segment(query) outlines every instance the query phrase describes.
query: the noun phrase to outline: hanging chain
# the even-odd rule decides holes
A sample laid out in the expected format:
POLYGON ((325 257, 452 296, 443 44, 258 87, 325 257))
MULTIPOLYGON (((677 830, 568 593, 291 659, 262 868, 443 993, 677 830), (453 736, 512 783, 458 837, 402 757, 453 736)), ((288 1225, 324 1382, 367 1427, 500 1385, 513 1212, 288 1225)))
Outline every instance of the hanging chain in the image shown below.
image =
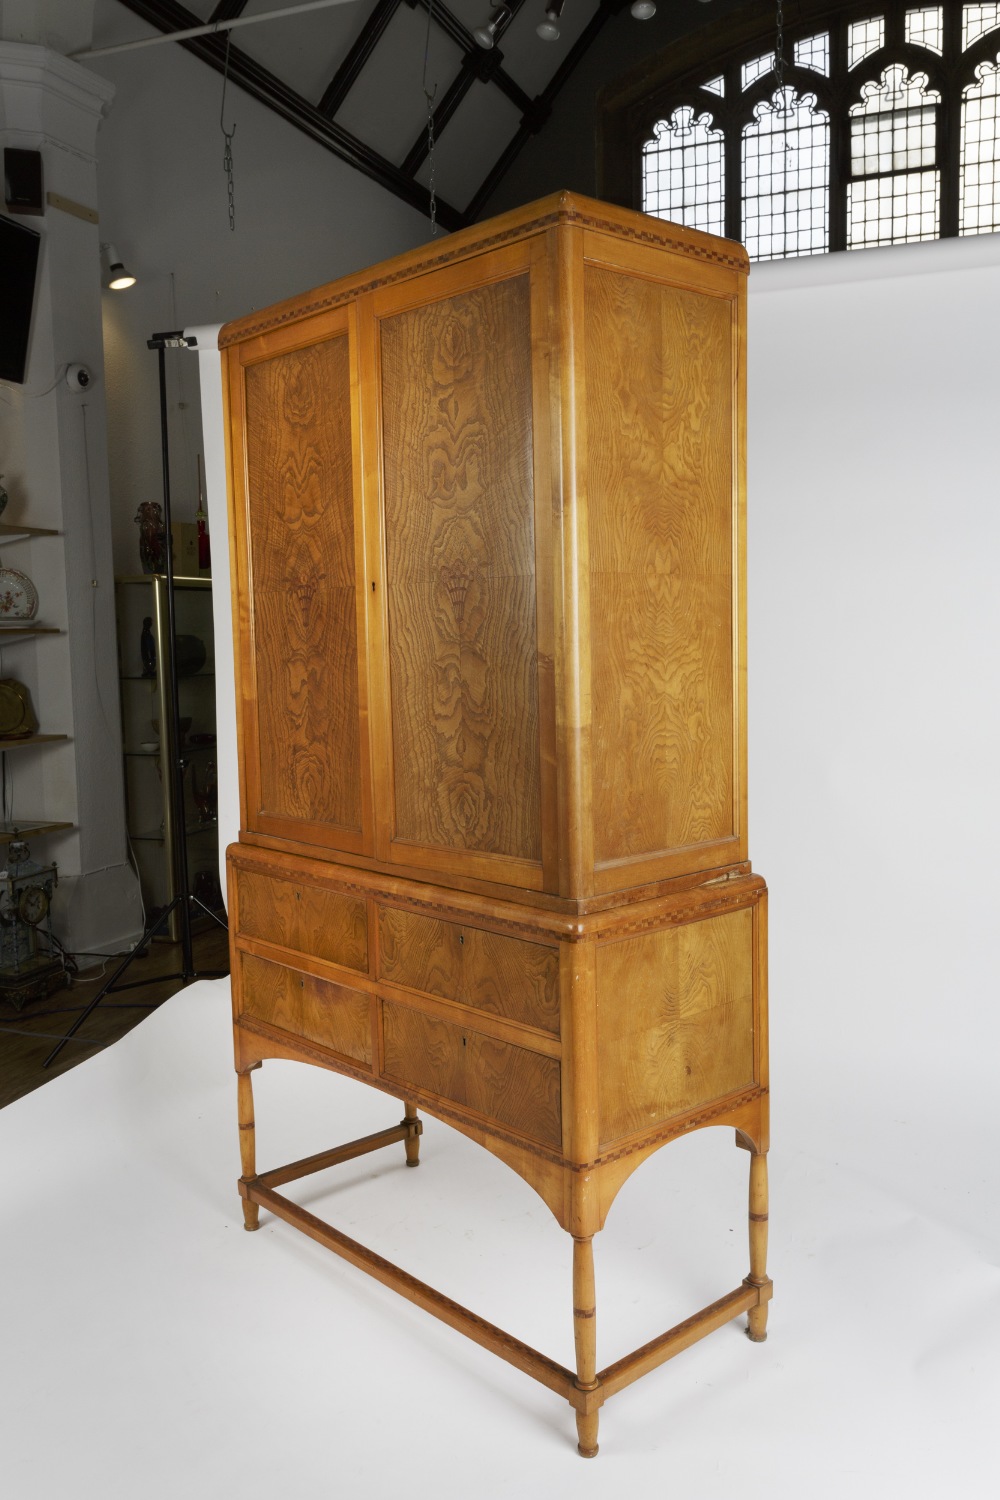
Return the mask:
POLYGON ((426 103, 427 135, 427 144, 429 168, 429 212, 432 236, 436 236, 437 232, 436 171, 433 103, 437 92, 437 83, 432 90, 428 89, 429 50, 434 6, 434 0, 429 0, 427 8, 427 24, 423 70, 422 87, 426 103))
POLYGON ((228 80, 231 32, 227 34, 222 97, 220 107, 220 126, 225 142, 223 165, 227 180, 229 226, 231 232, 235 232, 235 216, 232 142, 236 131, 235 121, 231 131, 226 130, 224 119, 226 92, 228 80))

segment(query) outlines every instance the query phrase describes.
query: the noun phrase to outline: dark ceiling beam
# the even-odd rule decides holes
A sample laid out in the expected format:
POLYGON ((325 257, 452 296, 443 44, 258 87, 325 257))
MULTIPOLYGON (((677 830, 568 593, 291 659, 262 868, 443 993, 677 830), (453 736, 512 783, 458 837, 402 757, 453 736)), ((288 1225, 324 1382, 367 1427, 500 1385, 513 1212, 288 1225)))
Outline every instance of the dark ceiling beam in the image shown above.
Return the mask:
MULTIPOLYGON (((533 109, 533 101, 502 68, 503 55, 498 48, 484 49, 477 44, 471 34, 445 7, 434 0, 432 15, 458 44, 466 47, 460 70, 433 114, 434 138, 437 139, 476 80, 495 83, 523 114, 533 109)), ((408 175, 414 176, 429 154, 427 133, 425 128, 416 138, 400 169, 408 175)), ((405 0, 414 9, 420 6, 430 10, 429 0, 405 0)), ((510 0, 509 8, 513 16, 527 0, 510 0)))
MULTIPOLYGON (((229 47, 229 79, 341 159, 423 213, 429 212, 429 191, 404 175, 395 165, 324 115, 314 106, 236 46, 229 47)), ((200 24, 200 19, 174 0, 120 0, 130 10, 165 33, 200 24)), ((221 74, 225 70, 227 32, 183 40, 180 44, 221 74)), ((437 218, 449 231, 463 226, 467 219, 446 201, 437 199, 437 218)))
POLYGON ((340 107, 359 76, 400 4, 400 0, 378 0, 374 10, 319 101, 318 108, 323 115, 332 118, 340 107))
POLYGON ((549 116, 556 97, 607 22, 624 8, 627 0, 601 0, 599 7, 564 59, 546 87, 533 102, 530 110, 525 112, 518 130, 504 150, 464 211, 467 221, 474 222, 527 141, 540 130, 549 116))
POLYGON ((212 23, 234 19, 240 16, 245 9, 247 0, 218 0, 208 20, 212 23))

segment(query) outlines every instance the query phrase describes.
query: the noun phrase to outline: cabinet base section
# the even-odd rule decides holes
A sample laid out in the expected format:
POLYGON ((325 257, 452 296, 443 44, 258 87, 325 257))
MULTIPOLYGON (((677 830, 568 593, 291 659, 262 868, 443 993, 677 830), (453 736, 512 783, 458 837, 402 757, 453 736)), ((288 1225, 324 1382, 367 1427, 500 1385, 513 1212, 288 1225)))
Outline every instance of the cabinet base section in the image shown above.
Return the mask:
MULTIPOLYGON (((256 1228, 259 1209, 264 1208, 367 1274, 564 1398, 576 1414, 579 1453, 584 1457, 596 1457, 598 1413, 607 1399, 742 1313, 748 1314, 750 1337, 759 1342, 773 1285, 752 1263, 751 1274, 739 1286, 659 1336, 598 1372, 594 1370, 596 1308, 593 1285, 592 1237, 574 1240, 573 1310, 579 1369, 572 1371, 459 1304, 274 1190, 283 1184, 400 1142, 406 1147, 407 1165, 415 1165, 422 1125, 408 1101, 405 1118, 398 1125, 262 1174, 246 1172, 238 1184, 248 1228, 256 1228)), ((241 1106, 241 1130, 253 1133, 252 1101, 241 1106)), ((249 1093, 249 1072, 240 1076, 243 1101, 249 1093)))

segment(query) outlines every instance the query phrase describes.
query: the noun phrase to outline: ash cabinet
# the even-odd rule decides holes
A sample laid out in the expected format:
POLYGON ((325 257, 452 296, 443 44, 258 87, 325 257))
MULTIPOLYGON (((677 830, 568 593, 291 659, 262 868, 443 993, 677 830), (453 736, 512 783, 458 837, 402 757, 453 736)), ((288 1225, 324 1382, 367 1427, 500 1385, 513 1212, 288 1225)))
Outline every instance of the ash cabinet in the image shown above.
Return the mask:
POLYGON ((222 333, 228 397, 240 742, 241 838, 229 852, 235 1038, 246 1227, 256 1228, 261 1207, 289 1220, 566 1397, 576 1412, 579 1452, 596 1454, 599 1409, 608 1397, 712 1329, 745 1312, 751 1339, 763 1340, 771 1285, 765 1270, 767 1205, 766 888, 747 862, 745 651, 745 254, 740 245, 563 193, 230 325, 222 333), (417 1163, 422 1110, 448 1122, 520 1172, 571 1236, 575 1369, 559 1367, 306 1215, 277 1187, 324 1164, 395 1142, 417 1163), (623 1182, 660 1145, 707 1124, 730 1126, 750 1157, 750 1272, 733 1291, 624 1360, 598 1366, 593 1242, 623 1182), (377 1137, 262 1176, 256 1175, 250 1074, 267 1057, 297 1058, 363 1080, 403 1101, 403 1120, 377 1137))

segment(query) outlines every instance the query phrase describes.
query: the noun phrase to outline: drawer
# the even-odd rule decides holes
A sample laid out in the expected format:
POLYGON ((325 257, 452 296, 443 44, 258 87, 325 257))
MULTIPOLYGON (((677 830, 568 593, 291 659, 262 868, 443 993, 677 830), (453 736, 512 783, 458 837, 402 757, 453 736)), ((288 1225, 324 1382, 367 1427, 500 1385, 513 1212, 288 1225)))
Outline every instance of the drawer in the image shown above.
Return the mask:
POLYGON ((295 1036, 316 1043, 370 1068, 372 1060, 371 996, 247 954, 240 954, 241 978, 241 1014, 269 1024, 295 1036))
POLYGON ((492 1015, 528 1024, 559 1035, 559 956, 556 948, 392 908, 379 908, 379 974, 383 979, 432 995, 456 1001, 492 1015))
POLYGON ((305 882, 280 878, 245 869, 237 869, 237 884, 240 933, 365 973, 368 969, 367 909, 364 900, 305 882))
POLYGON ((384 1077, 435 1094, 554 1147, 561 1145, 560 1062, 385 999, 382 1003, 384 1043, 384 1077))

